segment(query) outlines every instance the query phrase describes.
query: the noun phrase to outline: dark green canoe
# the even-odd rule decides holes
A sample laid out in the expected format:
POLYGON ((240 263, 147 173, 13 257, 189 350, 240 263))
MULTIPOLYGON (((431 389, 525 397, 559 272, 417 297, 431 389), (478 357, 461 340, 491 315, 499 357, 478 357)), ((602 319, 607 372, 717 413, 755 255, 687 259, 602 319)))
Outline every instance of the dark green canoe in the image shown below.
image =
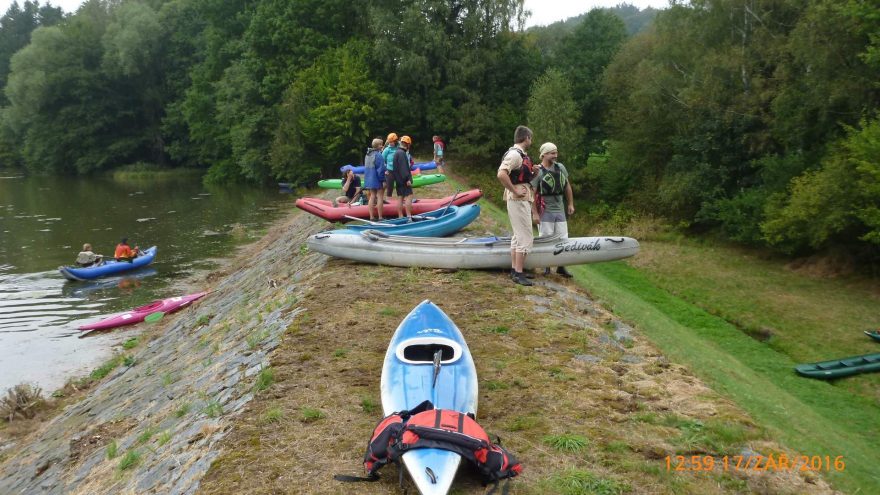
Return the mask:
POLYGON ((820 379, 836 379, 862 373, 880 371, 880 353, 870 354, 850 357, 837 360, 797 365, 794 370, 802 376, 820 379))
POLYGON ((868 330, 870 331, 865 331, 864 333, 871 338, 879 342, 880 342, 880 330, 868 330))

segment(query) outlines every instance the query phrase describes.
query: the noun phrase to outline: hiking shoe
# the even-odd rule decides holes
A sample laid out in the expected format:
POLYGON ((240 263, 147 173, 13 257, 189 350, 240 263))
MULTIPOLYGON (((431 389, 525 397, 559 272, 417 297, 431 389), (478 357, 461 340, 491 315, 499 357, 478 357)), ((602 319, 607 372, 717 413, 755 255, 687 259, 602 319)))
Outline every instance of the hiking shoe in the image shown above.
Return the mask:
POLYGON ((569 272, 568 272, 564 266, 561 266, 557 268, 556 273, 561 276, 565 278, 571 278, 574 276, 569 272))
POLYGON ((514 273, 511 277, 514 283, 525 286, 532 286, 535 284, 529 280, 525 277, 523 273, 514 272, 514 273))
POLYGON ((523 274, 521 275, 528 279, 534 279, 535 277, 535 275, 533 271, 531 270, 524 270, 523 274))

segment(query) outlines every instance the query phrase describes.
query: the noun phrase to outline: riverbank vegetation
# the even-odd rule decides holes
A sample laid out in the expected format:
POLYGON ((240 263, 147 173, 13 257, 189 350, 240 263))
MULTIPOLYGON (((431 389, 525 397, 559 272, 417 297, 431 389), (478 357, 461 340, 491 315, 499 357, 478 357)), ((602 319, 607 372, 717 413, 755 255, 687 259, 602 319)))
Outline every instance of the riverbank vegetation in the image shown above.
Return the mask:
POLYGON ((119 181, 155 180, 172 179, 183 177, 192 177, 197 179, 204 173, 204 169, 192 168, 170 167, 164 167, 149 163, 139 162, 137 163, 120 167, 112 170, 112 176, 114 180, 119 181))

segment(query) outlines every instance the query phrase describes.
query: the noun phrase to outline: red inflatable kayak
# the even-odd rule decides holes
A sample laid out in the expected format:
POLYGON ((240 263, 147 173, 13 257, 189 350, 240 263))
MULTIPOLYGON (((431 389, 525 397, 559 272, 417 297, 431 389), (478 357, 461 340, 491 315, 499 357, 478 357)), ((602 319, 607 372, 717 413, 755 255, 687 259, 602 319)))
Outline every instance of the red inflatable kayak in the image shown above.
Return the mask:
POLYGON ((94 323, 77 327, 82 331, 107 329, 142 322, 148 315, 159 312, 166 313, 170 313, 181 309, 200 298, 205 296, 207 292, 198 293, 159 300, 124 313, 109 317, 94 323))
MULTIPOLYGON (((344 204, 334 208, 331 201, 319 198, 301 198, 296 201, 296 206, 301 209, 331 222, 346 222, 350 220, 347 216, 359 219, 369 219, 369 211, 366 205, 349 206, 344 204)), ((481 189, 473 189, 456 195, 443 198, 431 198, 414 199, 412 206, 412 214, 419 214, 443 208, 452 201, 452 205, 461 206, 476 202, 482 197, 481 189)), ((383 207, 383 216, 389 218, 397 218, 397 197, 387 199, 383 207)))

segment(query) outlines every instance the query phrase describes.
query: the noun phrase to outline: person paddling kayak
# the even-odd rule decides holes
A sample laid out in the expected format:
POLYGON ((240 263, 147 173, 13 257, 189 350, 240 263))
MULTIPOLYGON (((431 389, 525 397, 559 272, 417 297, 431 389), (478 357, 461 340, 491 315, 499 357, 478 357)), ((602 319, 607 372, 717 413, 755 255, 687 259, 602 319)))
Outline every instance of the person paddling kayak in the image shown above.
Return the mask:
POLYGON ((137 245, 133 249, 129 246, 127 238, 122 238, 120 243, 116 247, 114 257, 117 261, 131 262, 141 253, 137 245))
POLYGON ((103 255, 97 254, 93 252, 93 249, 90 243, 85 243, 81 252, 77 256, 75 263, 78 267, 82 267, 97 266, 103 264, 103 255))

